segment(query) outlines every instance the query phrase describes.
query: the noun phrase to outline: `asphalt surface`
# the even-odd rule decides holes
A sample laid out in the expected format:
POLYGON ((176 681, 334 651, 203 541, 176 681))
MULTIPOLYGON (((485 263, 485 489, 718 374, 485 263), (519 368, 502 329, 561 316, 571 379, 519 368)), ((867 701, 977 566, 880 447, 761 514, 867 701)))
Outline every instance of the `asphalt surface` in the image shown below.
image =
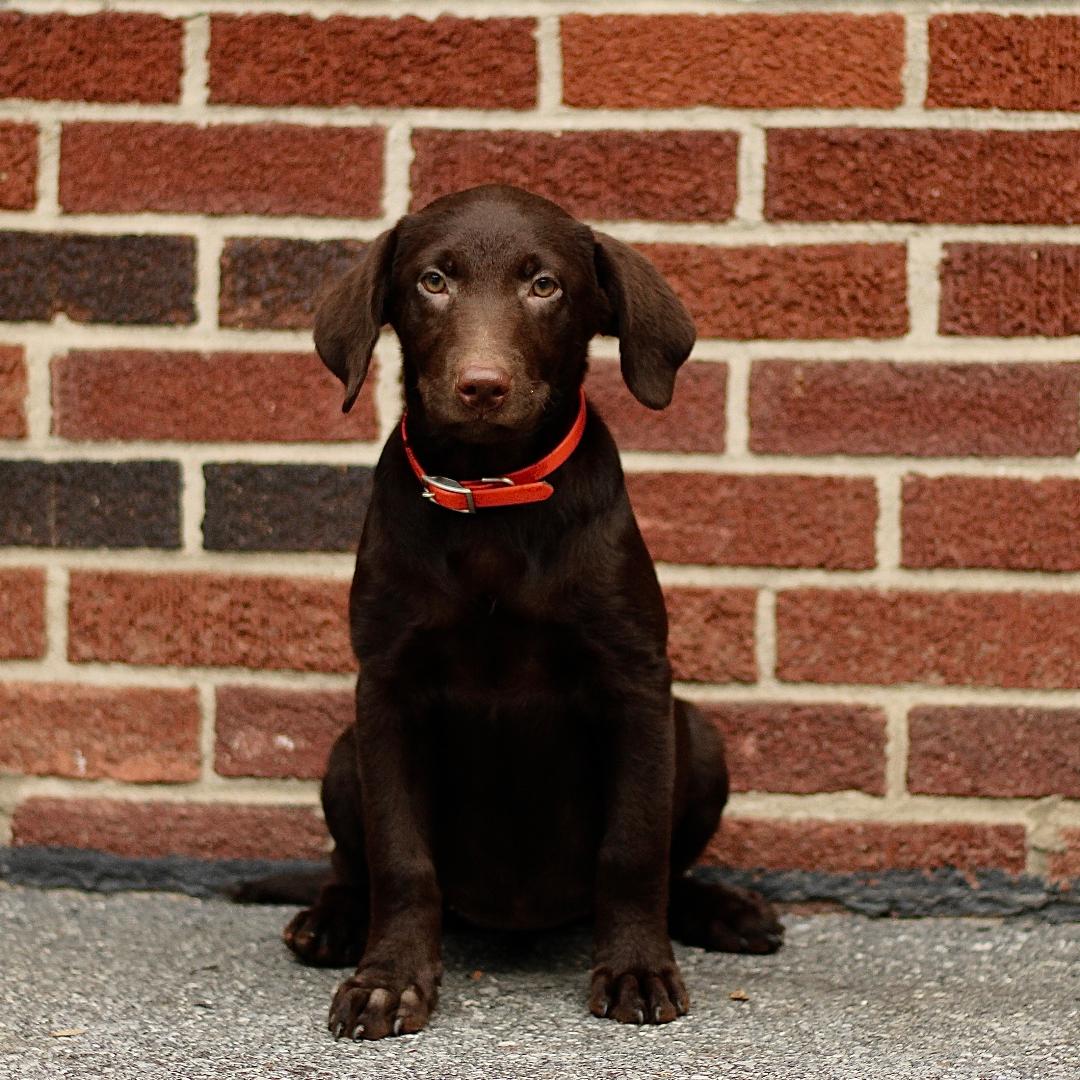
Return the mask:
POLYGON ((115 1077, 180 1080, 270 1078, 587 1078, 851 1078, 960 1078, 976 1080, 1077 1080, 1080 1076, 1080 924, 968 919, 872 920, 850 915, 787 916, 787 946, 773 957, 730 956, 677 949, 693 1001, 691 1015, 667 1026, 636 1029, 593 1018, 583 1008, 589 938, 579 930, 522 939, 505 935, 451 934, 446 943, 446 972, 440 1006, 426 1032, 376 1043, 334 1042, 325 1028, 327 1007, 341 972, 307 969, 292 961, 278 938, 288 909, 240 907, 168 894, 98 895, 0 886, 0 1079, 115 1077))

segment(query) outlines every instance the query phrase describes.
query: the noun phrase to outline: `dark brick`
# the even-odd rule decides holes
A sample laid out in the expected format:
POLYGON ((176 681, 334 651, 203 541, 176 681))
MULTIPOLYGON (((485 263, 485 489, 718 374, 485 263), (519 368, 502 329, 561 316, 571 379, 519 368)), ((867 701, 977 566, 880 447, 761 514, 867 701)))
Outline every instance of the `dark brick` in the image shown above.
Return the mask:
POLYGON ((138 235, 107 236, 13 232, 0 233, 0 266, 13 267, 16 272, 0 277, 0 319, 11 321, 48 321, 61 311, 73 321, 127 324, 173 324, 194 322, 195 248, 191 237, 138 235))
POLYGON ((797 128, 768 132, 765 217, 776 220, 823 221, 870 220, 900 222, 1071 224, 1080 221, 1080 182, 1076 165, 1080 147, 1080 131, 991 131, 922 129, 797 128))
POLYGON ((0 461, 0 545, 69 548, 178 548, 180 544, 180 471, 178 463, 162 461, 122 462, 118 463, 83 461, 52 463, 25 461, 0 461))
POLYGON ((1080 334, 1080 245, 1054 244, 946 244, 942 261, 939 329, 942 334, 996 337, 1039 336, 1054 337, 1080 334))
POLYGON ((174 102, 179 100, 183 58, 183 21, 144 13, 95 12, 81 17, 54 12, 37 15, 0 12, 0 38, 6 46, 0 56, 0 97, 103 102, 174 102))
POLYGON ((412 208, 421 208, 438 196, 483 183, 513 183, 557 202, 575 216, 588 219, 725 220, 732 216, 737 190, 738 135, 732 132, 696 131, 571 131, 559 132, 420 129, 413 133, 414 156, 411 169, 412 208))
POLYGON ((221 325, 249 329, 306 329, 312 326, 318 298, 356 263, 367 245, 356 241, 346 240, 312 241, 259 237, 229 239, 225 243, 221 258, 220 306, 219 319, 221 325))
POLYGON ((533 19, 515 18, 464 19, 442 14, 436 19, 332 16, 324 19, 310 15, 267 14, 213 15, 209 53, 209 93, 211 102, 279 105, 501 108, 526 109, 536 101, 537 65, 533 19))
POLYGON ((213 550, 264 551, 348 551, 356 548, 372 490, 372 470, 367 467, 288 465, 211 464, 204 466, 206 514, 203 521, 204 547, 213 550))
POLYGON ((1022 707, 925 707, 914 708, 909 715, 908 789, 913 793, 973 797, 1041 797, 1057 795, 1069 798, 1080 798, 1080 710, 1022 707))

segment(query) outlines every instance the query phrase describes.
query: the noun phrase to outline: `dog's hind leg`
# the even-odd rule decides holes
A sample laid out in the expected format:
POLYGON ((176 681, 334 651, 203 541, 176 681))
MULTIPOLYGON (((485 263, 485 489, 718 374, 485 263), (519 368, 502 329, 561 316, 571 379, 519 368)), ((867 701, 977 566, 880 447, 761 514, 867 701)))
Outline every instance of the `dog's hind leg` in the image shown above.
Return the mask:
POLYGON ((717 951, 765 953, 776 951, 782 943, 783 927, 770 903, 757 893, 730 885, 705 881, 686 873, 718 828, 728 793, 728 778, 722 738, 705 716, 692 704, 675 699, 678 755, 678 780, 671 855, 672 875, 669 900, 669 929, 672 936, 683 943, 717 951))
POLYGON ((336 741, 331 751, 326 774, 322 784, 322 801, 325 819, 336 846, 331 858, 332 872, 312 905, 299 912, 283 930, 284 941, 301 961, 312 966, 335 967, 355 966, 359 962, 367 935, 369 912, 368 874, 363 845, 363 827, 356 759, 355 727, 350 727, 336 741))

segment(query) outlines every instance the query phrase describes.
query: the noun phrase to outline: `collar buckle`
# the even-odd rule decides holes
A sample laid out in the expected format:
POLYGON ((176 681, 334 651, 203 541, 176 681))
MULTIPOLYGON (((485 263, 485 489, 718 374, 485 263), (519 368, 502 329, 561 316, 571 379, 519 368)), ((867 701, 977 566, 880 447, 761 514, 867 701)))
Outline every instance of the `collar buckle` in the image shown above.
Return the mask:
POLYGON ((420 479, 427 489, 422 492, 422 497, 457 513, 476 514, 476 507, 474 497, 471 489, 448 477, 434 476, 423 474, 420 479), (467 505, 462 508, 447 505, 439 502, 432 488, 454 495, 464 496, 467 505))

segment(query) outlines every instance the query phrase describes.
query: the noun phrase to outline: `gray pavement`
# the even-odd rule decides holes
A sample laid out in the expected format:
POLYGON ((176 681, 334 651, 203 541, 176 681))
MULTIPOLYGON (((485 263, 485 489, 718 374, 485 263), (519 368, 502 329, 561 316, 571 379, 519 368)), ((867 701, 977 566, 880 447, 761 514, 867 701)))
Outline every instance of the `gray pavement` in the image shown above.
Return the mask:
POLYGON ((293 962, 278 939, 288 909, 240 907, 168 894, 99 895, 0 886, 0 1078, 166 1078, 170 1080, 363 1077, 394 1078, 772 1078, 944 1078, 955 1080, 1078 1080, 1080 1076, 1080 924, 967 919, 871 920, 849 915, 787 916, 788 943, 777 956, 757 958, 677 950, 693 1000, 692 1015, 661 1028, 634 1029, 589 1017, 583 1008, 589 939, 580 930, 521 939, 506 935, 453 934, 448 937, 442 1002, 427 1032, 374 1044, 334 1043, 325 1028, 326 1009, 341 972, 309 970, 293 962), (748 1001, 731 1000, 732 991, 744 991, 748 1001))

